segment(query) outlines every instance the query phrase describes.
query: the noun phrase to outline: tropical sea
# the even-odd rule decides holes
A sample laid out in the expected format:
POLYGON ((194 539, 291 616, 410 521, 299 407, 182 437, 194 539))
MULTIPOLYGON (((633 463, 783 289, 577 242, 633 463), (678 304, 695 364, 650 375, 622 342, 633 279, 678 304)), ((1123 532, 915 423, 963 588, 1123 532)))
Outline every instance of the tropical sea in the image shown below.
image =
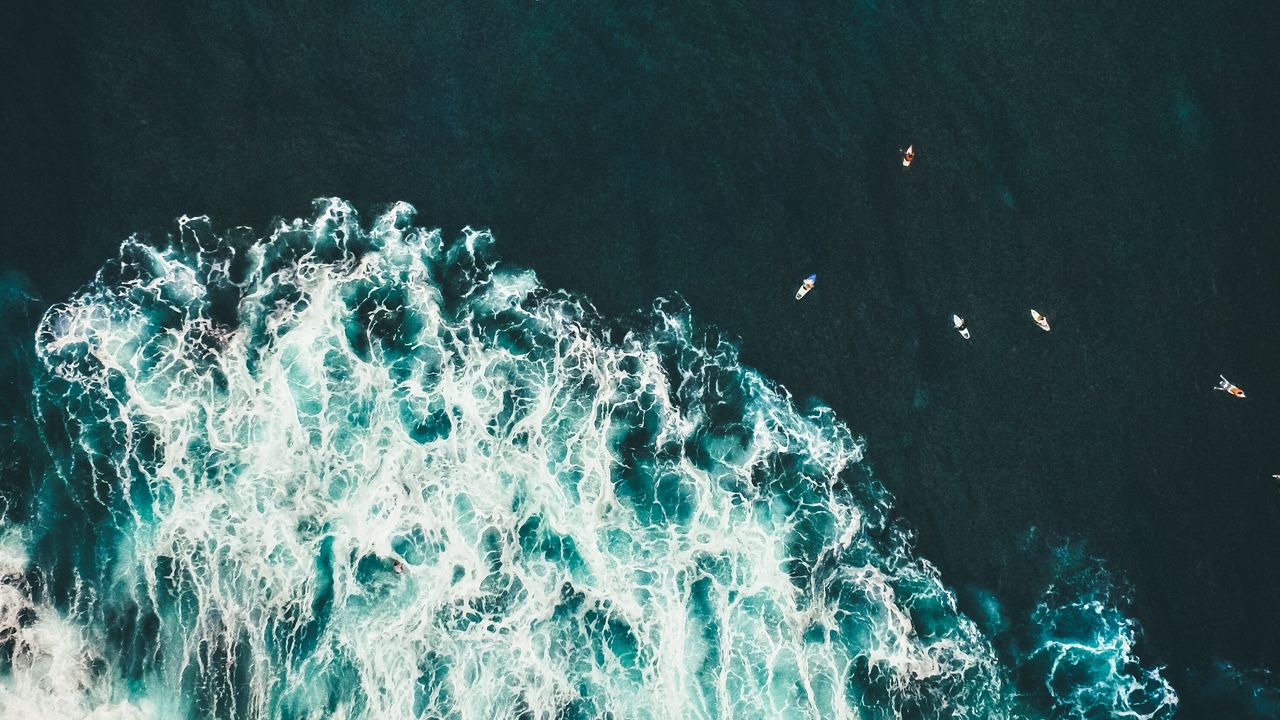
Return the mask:
POLYGON ((0 571, 0 717, 741 717, 1280 717, 1280 655, 1280 409, 1277 218, 1280 6, 1257 3, 1044 5, 861 2, 828 7, 734 2, 656 6, 515 2, 456 6, 164 6, 124 3, 3 10, 3 396, 0 571), (1243 400, 1213 390, 1221 374, 1248 392, 1243 400), (818 284, 802 302, 793 293, 810 272, 818 284), (950 327, 953 312, 968 320, 969 342, 950 327), (1030 322, 1030 307, 1050 318, 1049 334, 1030 322))

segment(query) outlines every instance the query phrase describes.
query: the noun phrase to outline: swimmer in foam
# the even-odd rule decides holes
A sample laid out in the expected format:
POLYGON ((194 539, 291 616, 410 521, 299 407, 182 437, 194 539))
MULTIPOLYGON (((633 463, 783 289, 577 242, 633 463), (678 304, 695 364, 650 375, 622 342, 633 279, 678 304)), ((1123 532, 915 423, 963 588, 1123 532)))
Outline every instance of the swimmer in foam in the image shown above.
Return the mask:
POLYGON ((1245 398, 1246 396, 1245 392, 1239 387, 1228 381, 1224 376, 1220 375, 1220 382, 1215 389, 1226 392, 1238 398, 1245 398))

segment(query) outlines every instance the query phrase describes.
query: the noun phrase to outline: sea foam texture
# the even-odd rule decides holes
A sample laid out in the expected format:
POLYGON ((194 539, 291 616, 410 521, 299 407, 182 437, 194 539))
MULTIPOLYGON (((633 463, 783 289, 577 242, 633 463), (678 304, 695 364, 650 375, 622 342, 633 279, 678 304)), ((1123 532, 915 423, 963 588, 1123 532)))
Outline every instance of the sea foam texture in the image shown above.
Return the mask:
POLYGON ((43 369, 35 391, 37 423, 53 464, 37 494, 37 522, 7 531, 0 637, 15 637, 0 684, 0 715, 40 707, 43 717, 409 718, 615 718, 1168 717, 1178 701, 1157 670, 1137 668, 1132 625, 1107 605, 1112 624, 1088 625, 1091 597, 1047 597, 1037 643, 1026 661, 1042 678, 1028 683, 964 614, 932 565, 912 554, 907 533, 888 519, 888 498, 862 464, 863 444, 824 406, 800 410, 785 391, 739 363, 734 345, 695 324, 685 306, 664 300, 624 325, 607 323, 582 299, 541 287, 533 274, 495 261, 489 233, 466 229, 455 242, 412 225, 413 208, 400 203, 364 229, 346 202, 319 200, 314 220, 283 223, 261 241, 242 228, 218 237, 205 218, 182 218, 178 235, 154 246, 133 238, 77 297, 46 312, 35 341, 43 369), (22 621, 5 613, 29 605, 22 621))

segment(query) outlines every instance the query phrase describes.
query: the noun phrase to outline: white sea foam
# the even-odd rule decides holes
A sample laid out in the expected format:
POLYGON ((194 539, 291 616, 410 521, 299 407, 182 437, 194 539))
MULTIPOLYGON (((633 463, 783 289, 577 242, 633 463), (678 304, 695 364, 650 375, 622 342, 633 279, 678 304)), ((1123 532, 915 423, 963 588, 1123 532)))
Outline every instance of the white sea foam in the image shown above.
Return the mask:
POLYGON ((931 565, 912 555, 904 532, 886 521, 887 498, 861 466, 863 444, 824 407, 801 412, 785 392, 738 362, 733 345, 706 335, 678 303, 661 302, 621 338, 579 298, 541 288, 533 274, 492 260, 489 233, 467 229, 455 243, 411 225, 412 208, 398 204, 364 231, 345 202, 328 199, 311 222, 295 221, 255 244, 215 236, 203 218, 182 218, 179 235, 162 248, 130 240, 94 284, 68 303, 49 309, 36 340, 47 374, 37 395, 45 438, 59 463, 54 490, 69 497, 99 555, 52 554, 49 576, 84 578, 68 595, 77 615, 42 607, 32 645, 48 669, 15 669, 9 681, 47 684, 50 717, 81 717, 87 709, 130 717, 772 718, 1007 717, 1032 713, 1015 695, 990 643, 961 612, 931 565), (122 616, 137 628, 112 633, 122 616))

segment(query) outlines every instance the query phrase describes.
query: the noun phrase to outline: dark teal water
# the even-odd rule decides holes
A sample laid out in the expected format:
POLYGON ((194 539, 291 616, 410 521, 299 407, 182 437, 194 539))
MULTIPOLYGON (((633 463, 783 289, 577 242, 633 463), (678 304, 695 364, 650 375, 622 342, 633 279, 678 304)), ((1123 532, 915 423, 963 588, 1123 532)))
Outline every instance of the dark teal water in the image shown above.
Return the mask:
POLYGON ((700 318, 741 339, 742 358, 801 397, 818 396, 867 439, 868 461, 966 609, 977 615, 984 592, 1029 609, 1049 576, 1046 546, 1072 539, 1131 583, 1144 659, 1166 665, 1188 716, 1215 717, 1229 701, 1202 686, 1220 659, 1244 668, 1277 667, 1280 630, 1280 487, 1280 386, 1273 368, 1280 343, 1280 255, 1276 243, 1279 8, 1253 3, 1123 5, 1058 9, 987 4, 856 4, 837 8, 707 5, 649 9, 518 3, 413 10, 99 7, 74 10, 8 10, 3 23, 6 263, 44 304, 68 297, 134 230, 168 231, 179 214, 209 213, 222 228, 308 214, 311 197, 337 194, 366 209, 403 198, 446 231, 468 224, 492 227, 504 255, 537 271, 546 285, 582 292, 612 316, 678 291, 700 318), (1211 391, 1220 372, 1247 389, 1244 402, 1211 391), (975 339, 963 345, 948 326, 953 311, 967 318, 975 339), (790 300, 795 284, 814 271, 819 285, 802 304, 790 300), (1048 314, 1055 329, 1044 335, 1027 322, 1029 306, 1048 314), (904 173, 897 149, 914 142, 918 161, 904 173))

